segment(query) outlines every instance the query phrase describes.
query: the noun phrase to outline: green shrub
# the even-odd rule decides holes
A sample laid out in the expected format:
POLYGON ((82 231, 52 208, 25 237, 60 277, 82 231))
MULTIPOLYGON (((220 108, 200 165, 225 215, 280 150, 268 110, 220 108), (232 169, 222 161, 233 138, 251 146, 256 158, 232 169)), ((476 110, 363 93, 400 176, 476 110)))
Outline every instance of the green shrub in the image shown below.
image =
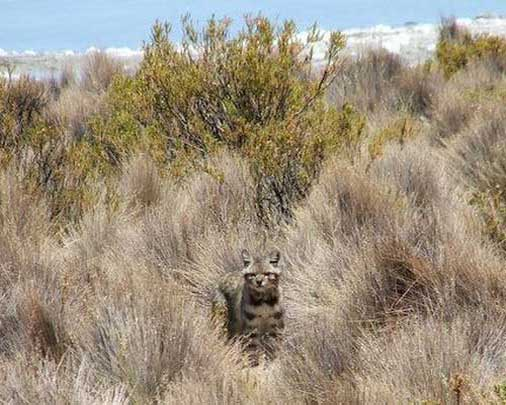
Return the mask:
POLYGON ((259 216, 265 218, 274 216, 276 220, 289 217, 292 203, 305 195, 321 164, 325 157, 356 141, 362 134, 364 119, 347 104, 340 110, 326 106, 323 94, 335 78, 339 64, 339 54, 344 45, 344 37, 338 33, 332 33, 324 67, 318 70, 314 67, 312 45, 320 36, 315 26, 304 43, 298 39, 295 25, 288 21, 278 28, 264 17, 246 18, 244 29, 235 36, 230 36, 230 20, 211 20, 200 34, 188 18, 183 19, 184 37, 180 47, 170 41, 168 25, 159 23, 154 24, 151 41, 145 46, 145 57, 136 76, 132 79, 117 80, 113 85, 108 98, 114 112, 103 124, 109 136, 135 134, 157 161, 170 163, 171 175, 179 176, 195 168, 195 163, 224 147, 233 150, 250 160, 257 184, 259 216), (128 129, 120 129, 122 120, 128 121, 128 129))
POLYGON ((506 66, 506 40, 498 36, 483 34, 473 36, 469 31, 456 25, 454 21, 450 21, 443 24, 440 30, 440 37, 437 46, 436 53, 436 57, 442 70, 447 78, 468 65, 471 61, 479 59, 487 59, 494 63, 502 71, 506 66))
MULTIPOLYGON (((49 198, 52 215, 74 220, 95 200, 90 185, 100 179, 107 185, 120 174, 122 164, 138 153, 148 154, 158 166, 177 179, 195 170, 212 170, 205 160, 222 149, 230 149, 249 162, 255 180, 258 214, 268 224, 289 218, 293 203, 304 197, 320 169, 322 163, 330 154, 343 153, 353 156, 353 149, 361 138, 365 124, 364 118, 349 104, 338 107, 328 106, 324 100, 325 92, 336 77, 340 62, 340 52, 346 42, 340 33, 331 33, 326 59, 321 66, 315 68, 312 45, 322 38, 315 26, 304 41, 299 39, 294 23, 288 21, 278 27, 264 17, 246 18, 244 28, 234 37, 230 32, 230 21, 212 19, 200 33, 187 17, 183 20, 184 34, 181 46, 170 42, 168 25, 159 23, 154 24, 151 40, 145 45, 145 56, 137 73, 130 78, 96 55, 94 60, 98 78, 104 69, 104 86, 89 86, 96 93, 99 107, 79 119, 84 122, 62 121, 43 111, 48 97, 43 84, 27 78, 13 84, 5 82, 0 89, 2 142, 1 155, 7 163, 14 156, 30 156, 24 163, 29 186, 49 198)), ((77 111, 81 104, 77 96, 71 100, 77 111)))

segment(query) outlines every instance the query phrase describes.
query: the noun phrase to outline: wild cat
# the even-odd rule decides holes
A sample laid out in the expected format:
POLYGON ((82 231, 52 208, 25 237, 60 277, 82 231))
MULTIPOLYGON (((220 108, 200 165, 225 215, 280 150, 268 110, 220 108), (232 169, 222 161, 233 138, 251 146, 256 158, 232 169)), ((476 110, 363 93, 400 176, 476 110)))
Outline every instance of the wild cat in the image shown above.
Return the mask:
POLYGON ((243 263, 241 271, 227 273, 221 280, 212 302, 212 310, 214 319, 226 327, 229 339, 240 337, 244 339, 246 349, 250 354, 254 364, 258 364, 255 358, 263 352, 270 359, 273 355, 280 335, 284 328, 284 314, 281 302, 281 292, 279 284, 281 274, 280 259, 280 252, 276 250, 265 256, 252 256, 246 249, 241 252, 243 263))

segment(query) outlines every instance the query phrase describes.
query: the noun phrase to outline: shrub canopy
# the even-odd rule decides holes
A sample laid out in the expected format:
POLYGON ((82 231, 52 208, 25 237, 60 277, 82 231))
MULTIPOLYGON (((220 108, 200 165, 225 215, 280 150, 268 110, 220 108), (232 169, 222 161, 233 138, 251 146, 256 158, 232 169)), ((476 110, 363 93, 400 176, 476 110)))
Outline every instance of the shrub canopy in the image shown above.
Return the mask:
POLYGON ((245 27, 234 37, 230 32, 230 20, 211 20, 200 33, 187 17, 183 20, 184 34, 181 46, 170 41, 170 26, 158 22, 153 27, 151 41, 145 45, 145 57, 136 76, 132 79, 123 79, 114 86, 110 98, 115 115, 106 125, 124 132, 118 121, 126 121, 135 132, 154 133, 158 145, 164 149, 157 154, 170 164, 171 172, 178 176, 193 168, 196 162, 223 147, 236 151, 251 160, 257 184, 260 216, 290 216, 290 203, 305 195, 325 156, 355 142, 361 134, 364 126, 364 120, 348 105, 339 111, 325 104, 323 99, 325 91, 335 78, 340 66, 339 54, 345 44, 344 37, 339 33, 331 33, 325 61, 316 68, 313 56, 313 44, 322 38, 315 26, 302 41, 293 22, 286 22, 278 28, 262 16, 245 19, 245 27))

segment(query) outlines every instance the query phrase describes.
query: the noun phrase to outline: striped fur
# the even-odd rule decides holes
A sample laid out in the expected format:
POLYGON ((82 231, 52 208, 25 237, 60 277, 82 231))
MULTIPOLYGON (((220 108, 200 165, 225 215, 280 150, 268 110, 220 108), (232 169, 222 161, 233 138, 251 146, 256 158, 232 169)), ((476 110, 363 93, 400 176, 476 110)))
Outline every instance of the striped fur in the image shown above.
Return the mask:
POLYGON ((278 338, 284 327, 284 318, 281 291, 279 285, 279 279, 281 275, 281 270, 279 266, 280 254, 276 251, 266 256, 250 256, 246 250, 242 252, 244 266, 242 271, 228 273, 222 278, 213 300, 213 316, 224 318, 229 338, 243 337, 247 343, 247 348, 252 350, 263 349, 269 353, 274 349, 273 340, 278 338))

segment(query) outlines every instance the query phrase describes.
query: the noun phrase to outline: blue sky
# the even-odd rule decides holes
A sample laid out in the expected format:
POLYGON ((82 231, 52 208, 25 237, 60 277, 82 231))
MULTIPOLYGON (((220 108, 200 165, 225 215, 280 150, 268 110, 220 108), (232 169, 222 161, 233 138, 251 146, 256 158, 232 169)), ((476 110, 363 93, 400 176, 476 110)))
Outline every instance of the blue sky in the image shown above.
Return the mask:
POLYGON ((178 36, 178 24, 181 14, 190 13, 196 21, 203 22, 213 14, 220 16, 228 15, 237 21, 246 13, 261 13, 279 20, 290 18, 295 20, 301 30, 317 21, 323 29, 343 29, 381 24, 398 25, 408 21, 423 22, 437 22, 441 16, 473 17, 481 13, 490 12, 506 15, 506 0, 438 0, 391 0, 387 1, 369 0, 314 0, 310 1, 294 0, 259 0, 255 1, 235 0, 196 1, 166 0, 146 0, 142 1, 122 0, 0 0, 0 48, 7 50, 27 50, 46 51, 68 49, 83 50, 92 45, 100 47, 140 47, 143 40, 148 38, 150 27, 155 19, 167 20, 175 26, 174 37, 178 36))

